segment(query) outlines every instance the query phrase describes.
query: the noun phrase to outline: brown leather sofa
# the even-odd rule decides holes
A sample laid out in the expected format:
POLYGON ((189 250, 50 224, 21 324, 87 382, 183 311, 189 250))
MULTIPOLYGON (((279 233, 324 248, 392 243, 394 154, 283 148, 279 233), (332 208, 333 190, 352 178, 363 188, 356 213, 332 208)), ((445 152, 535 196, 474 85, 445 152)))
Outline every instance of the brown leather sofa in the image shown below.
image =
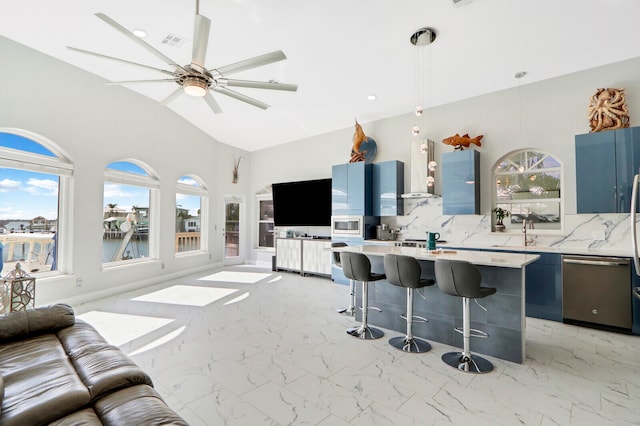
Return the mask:
POLYGON ((63 304, 0 315, 0 425, 137 425, 188 425, 185 421, 169 408, 154 389, 150 378, 130 359, 116 347, 108 344, 92 326, 76 318, 71 307, 63 304))

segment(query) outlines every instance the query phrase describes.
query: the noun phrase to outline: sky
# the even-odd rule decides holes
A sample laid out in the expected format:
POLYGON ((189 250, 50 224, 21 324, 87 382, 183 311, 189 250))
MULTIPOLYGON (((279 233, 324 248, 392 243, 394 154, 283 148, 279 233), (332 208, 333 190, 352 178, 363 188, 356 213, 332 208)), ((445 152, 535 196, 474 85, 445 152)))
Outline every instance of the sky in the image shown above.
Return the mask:
MULTIPOLYGON (((0 167, 0 220, 29 220, 41 215, 50 220, 57 220, 59 177, 55 175, 0 167)), ((108 204, 117 204, 117 208, 126 211, 131 211, 131 206, 148 207, 149 203, 148 189, 127 185, 105 182, 104 189, 104 207, 108 204)), ((23 136, 0 132, 0 147, 15 149, 50 157, 58 157, 54 153, 43 146, 23 136)), ((188 210, 192 216, 196 216, 200 207, 200 197, 182 194, 177 194, 175 203, 188 210)), ((136 174, 149 175, 146 171, 139 166, 130 162, 117 162, 109 165, 108 168, 136 174)), ((200 186, 196 181, 188 177, 182 177, 179 182, 194 186, 200 186)))

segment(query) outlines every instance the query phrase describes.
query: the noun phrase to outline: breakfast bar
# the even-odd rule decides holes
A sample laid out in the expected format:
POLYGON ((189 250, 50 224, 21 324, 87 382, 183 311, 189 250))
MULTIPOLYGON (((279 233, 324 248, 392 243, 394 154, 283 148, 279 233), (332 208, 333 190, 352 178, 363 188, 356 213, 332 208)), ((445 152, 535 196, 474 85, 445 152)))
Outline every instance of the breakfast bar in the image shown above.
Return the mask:
MULTIPOLYGON (((497 288, 497 293, 481 301, 487 312, 475 303, 471 303, 471 326, 487 333, 490 337, 486 339, 479 338, 472 341, 472 351, 521 364, 525 358, 525 266, 539 259, 539 255, 484 251, 439 249, 434 251, 428 251, 423 248, 369 245, 334 248, 333 251, 347 251, 363 253, 370 259, 373 272, 384 273, 383 256, 388 253, 410 256, 420 261, 423 277, 435 279, 434 262, 437 258, 466 261, 478 266, 482 276, 482 286, 497 288)), ((462 336, 453 329, 462 324, 462 306, 459 299, 443 293, 435 286, 422 288, 414 300, 414 315, 427 318, 429 322, 413 322, 413 334, 417 337, 462 348, 462 336)), ((401 288, 390 284, 384 280, 369 283, 369 305, 381 308, 381 312, 371 311, 368 320, 369 324, 402 333, 406 330, 406 322, 401 316, 406 312, 406 292, 401 288)), ((358 307, 361 301, 360 286, 356 286, 358 307)), ((357 309, 356 320, 360 320, 361 312, 357 309)))

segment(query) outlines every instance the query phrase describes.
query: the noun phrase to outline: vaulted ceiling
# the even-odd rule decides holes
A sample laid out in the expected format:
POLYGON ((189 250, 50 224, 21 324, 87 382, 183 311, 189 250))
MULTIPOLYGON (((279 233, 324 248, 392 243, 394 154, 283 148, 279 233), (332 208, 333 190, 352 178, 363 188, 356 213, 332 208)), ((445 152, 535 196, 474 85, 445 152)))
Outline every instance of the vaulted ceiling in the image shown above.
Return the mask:
MULTIPOLYGON (((166 105, 218 141, 252 151, 352 126, 355 117, 362 123, 411 112, 419 102, 426 108, 640 56, 640 0, 464 0, 456 7, 452 0, 325 0, 317 3, 298 0, 200 0, 198 11, 212 21, 205 68, 215 68, 281 49, 289 59, 235 73, 232 78, 299 84, 298 92, 234 88, 238 92, 269 104, 271 108, 263 110, 215 92, 214 96, 224 113, 214 114, 203 99, 182 95, 166 105), (434 44, 417 48, 408 41, 413 32, 423 27, 431 27, 438 33, 434 44), (519 70, 528 72, 520 81, 513 77, 519 70), (376 95, 374 102, 366 97, 376 95)), ((154 70, 67 50, 67 45, 159 68, 170 69, 166 64, 95 16, 100 11, 130 30, 143 29, 147 34, 144 40, 180 65, 190 64, 196 0, 67 0, 60 2, 45 0, 19 0, 0 5, 0 34, 13 40, 103 77, 105 82, 167 78, 154 70), (183 40, 174 47, 162 42, 167 36, 183 40)), ((126 87, 159 102, 177 88, 175 81, 160 83, 130 83, 126 87)), ((603 75, 602 86, 616 84, 603 75)))

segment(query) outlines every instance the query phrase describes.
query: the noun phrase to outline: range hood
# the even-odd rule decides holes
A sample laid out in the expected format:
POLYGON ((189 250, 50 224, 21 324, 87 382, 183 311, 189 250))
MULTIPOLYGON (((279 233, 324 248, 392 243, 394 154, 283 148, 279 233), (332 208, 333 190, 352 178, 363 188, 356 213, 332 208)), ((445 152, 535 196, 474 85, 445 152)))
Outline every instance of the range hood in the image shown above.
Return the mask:
POLYGON ((401 198, 410 199, 434 197, 439 197, 435 193, 435 184, 429 186, 427 183, 428 179, 435 179, 435 169, 430 170, 429 163, 435 161, 434 142, 431 140, 419 140, 411 142, 410 171, 411 175, 410 178, 410 192, 401 194, 401 198))

